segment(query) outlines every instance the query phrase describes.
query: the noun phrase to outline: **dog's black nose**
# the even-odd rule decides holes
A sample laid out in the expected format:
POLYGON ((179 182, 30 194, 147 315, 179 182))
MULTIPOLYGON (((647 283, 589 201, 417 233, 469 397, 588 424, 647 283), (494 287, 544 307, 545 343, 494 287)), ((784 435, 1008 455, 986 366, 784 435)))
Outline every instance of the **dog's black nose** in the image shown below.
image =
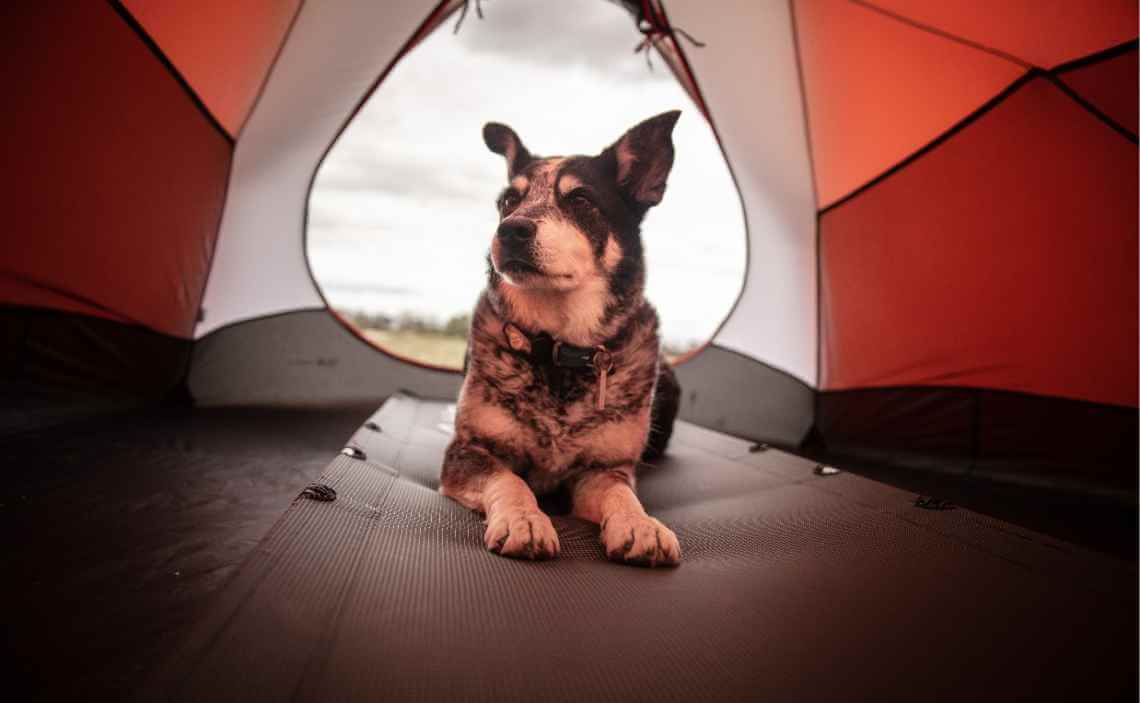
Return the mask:
POLYGON ((497 232, 497 236, 506 243, 520 243, 528 241, 534 238, 536 233, 536 226, 534 222, 530 220, 518 218, 519 219, 512 218, 502 222, 498 228, 497 232))

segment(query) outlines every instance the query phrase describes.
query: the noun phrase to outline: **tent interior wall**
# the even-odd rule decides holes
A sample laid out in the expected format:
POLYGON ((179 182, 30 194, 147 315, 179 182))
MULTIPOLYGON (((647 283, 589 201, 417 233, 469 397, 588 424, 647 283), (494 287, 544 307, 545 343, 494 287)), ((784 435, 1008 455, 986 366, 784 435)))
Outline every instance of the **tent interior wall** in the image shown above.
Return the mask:
MULTIPOLYGON (((747 227, 747 273, 739 298, 711 341, 679 365, 684 421, 958 503, 1134 561, 1137 530, 1138 386, 1137 6, 1131 1, 1028 3, 933 3, 922 0, 722 0, 713 11, 701 0, 628 0, 631 46, 649 40, 713 128, 738 189, 747 227)), ((374 347, 330 308, 306 260, 307 201, 318 169, 344 129, 404 54, 462 10, 474 23, 474 4, 455 0, 258 0, 191 2, 83 0, 70 3, 10 3, 0 10, 4 39, 6 240, 0 264, 0 348, 3 358, 0 439, 30 457, 32 444, 100 427, 92 445, 116 452, 142 433, 115 428, 114 417, 147 424, 150 411, 201 428, 244 407, 277 419, 326 408, 339 419, 405 393, 425 400, 455 400, 461 372, 413 363, 374 347)))
MULTIPOLYGON (((789 447, 937 457, 976 467, 993 459, 1008 462, 1007 476, 1133 489, 1136 433, 1128 428, 1137 404, 1136 133, 1134 8, 1116 2, 1083 22, 1081 32, 1061 31, 1061 19, 993 17, 993 25, 919 3, 830 2, 728 3, 729 24, 689 3, 628 3, 635 14, 717 40, 687 51, 667 33, 650 35, 716 131, 739 188, 748 228, 748 274, 738 303, 703 352, 680 369, 686 388, 682 417, 728 432, 789 447), (1001 413, 975 403, 971 421, 955 420, 947 388, 1019 399, 1001 405, 1033 410, 1001 413), (1096 464, 1042 451, 1032 429, 1044 422, 1077 446, 1101 447, 1096 464), (739 90, 740 62, 766 66, 764 92, 739 90), (883 418, 904 416, 925 429, 920 438, 883 418), (1016 28, 1036 21, 1037 40, 1016 28)), ((22 107, 9 115, 13 231, 34 232, 6 251, 0 282, 12 382, 67 379, 69 388, 165 397, 178 386, 199 405, 312 404, 378 400, 401 388, 429 397, 453 397, 457 375, 401 363, 337 329, 304 255, 307 196, 316 170, 343 128, 403 53, 462 3, 209 3, 192 19, 180 5, 138 1, 9 11, 11 62, 5 80, 22 107), (152 331, 170 362, 117 341, 114 325, 86 326, 88 337, 46 329, 84 327, 71 316, 29 311, 57 311, 119 322, 124 340, 152 331), (146 373, 157 364, 170 367, 161 384, 146 373)))

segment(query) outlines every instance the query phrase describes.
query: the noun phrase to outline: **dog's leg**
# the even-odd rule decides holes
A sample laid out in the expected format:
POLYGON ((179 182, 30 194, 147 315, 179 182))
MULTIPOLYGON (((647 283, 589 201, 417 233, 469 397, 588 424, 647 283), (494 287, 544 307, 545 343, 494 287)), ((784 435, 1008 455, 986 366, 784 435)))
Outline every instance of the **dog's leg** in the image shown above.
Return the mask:
POLYGON ((441 492, 465 506, 485 514, 487 527, 484 536, 484 543, 487 549, 503 556, 530 559, 549 559, 558 555, 560 546, 557 534, 549 518, 538 508, 537 501, 529 486, 502 461, 481 447, 469 444, 457 439, 447 449, 441 475, 441 492))
POLYGON ((662 457, 666 449, 673 431, 681 400, 681 389, 671 364, 662 356, 659 363, 659 372, 653 395, 649 437, 641 457, 642 462, 652 462, 662 457))
POLYGON ((681 549, 675 534, 661 522, 647 514, 633 490, 633 465, 604 470, 592 471, 581 476, 573 485, 573 515, 598 524, 601 528, 601 541, 607 556, 614 561, 647 566, 678 565, 681 559, 681 549))

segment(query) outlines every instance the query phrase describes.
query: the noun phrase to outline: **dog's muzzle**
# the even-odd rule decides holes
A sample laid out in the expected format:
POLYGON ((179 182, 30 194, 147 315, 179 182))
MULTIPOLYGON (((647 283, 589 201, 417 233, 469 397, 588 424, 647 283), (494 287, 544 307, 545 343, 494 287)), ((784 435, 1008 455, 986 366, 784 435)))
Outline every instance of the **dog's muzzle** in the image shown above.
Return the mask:
POLYGON ((499 264, 501 272, 518 274, 523 273, 540 273, 535 261, 533 251, 537 230, 537 225, 534 221, 523 218, 508 218, 499 225, 496 235, 499 245, 499 264))
POLYGON ((534 240, 537 232, 537 227, 534 221, 522 218, 507 218, 498 226, 497 236, 503 246, 527 245, 534 240))

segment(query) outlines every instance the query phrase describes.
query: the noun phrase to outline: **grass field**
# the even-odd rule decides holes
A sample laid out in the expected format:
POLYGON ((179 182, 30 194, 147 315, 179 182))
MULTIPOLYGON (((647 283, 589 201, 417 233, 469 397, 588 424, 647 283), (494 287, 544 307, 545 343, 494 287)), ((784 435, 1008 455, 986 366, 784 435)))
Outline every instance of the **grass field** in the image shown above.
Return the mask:
MULTIPOLYGON (((466 344, 466 338, 428 331, 410 330, 387 330, 371 328, 362 328, 361 333, 384 349, 393 353, 419 362, 458 369, 462 367, 466 344)), ((670 347, 664 349, 666 356, 670 361, 674 361, 676 357, 697 345, 693 343, 682 349, 670 347)))
POLYGON ((466 347, 466 338, 429 332, 410 330, 396 330, 362 329, 362 333, 369 339, 388 351, 424 363, 454 368, 461 368, 466 347))

